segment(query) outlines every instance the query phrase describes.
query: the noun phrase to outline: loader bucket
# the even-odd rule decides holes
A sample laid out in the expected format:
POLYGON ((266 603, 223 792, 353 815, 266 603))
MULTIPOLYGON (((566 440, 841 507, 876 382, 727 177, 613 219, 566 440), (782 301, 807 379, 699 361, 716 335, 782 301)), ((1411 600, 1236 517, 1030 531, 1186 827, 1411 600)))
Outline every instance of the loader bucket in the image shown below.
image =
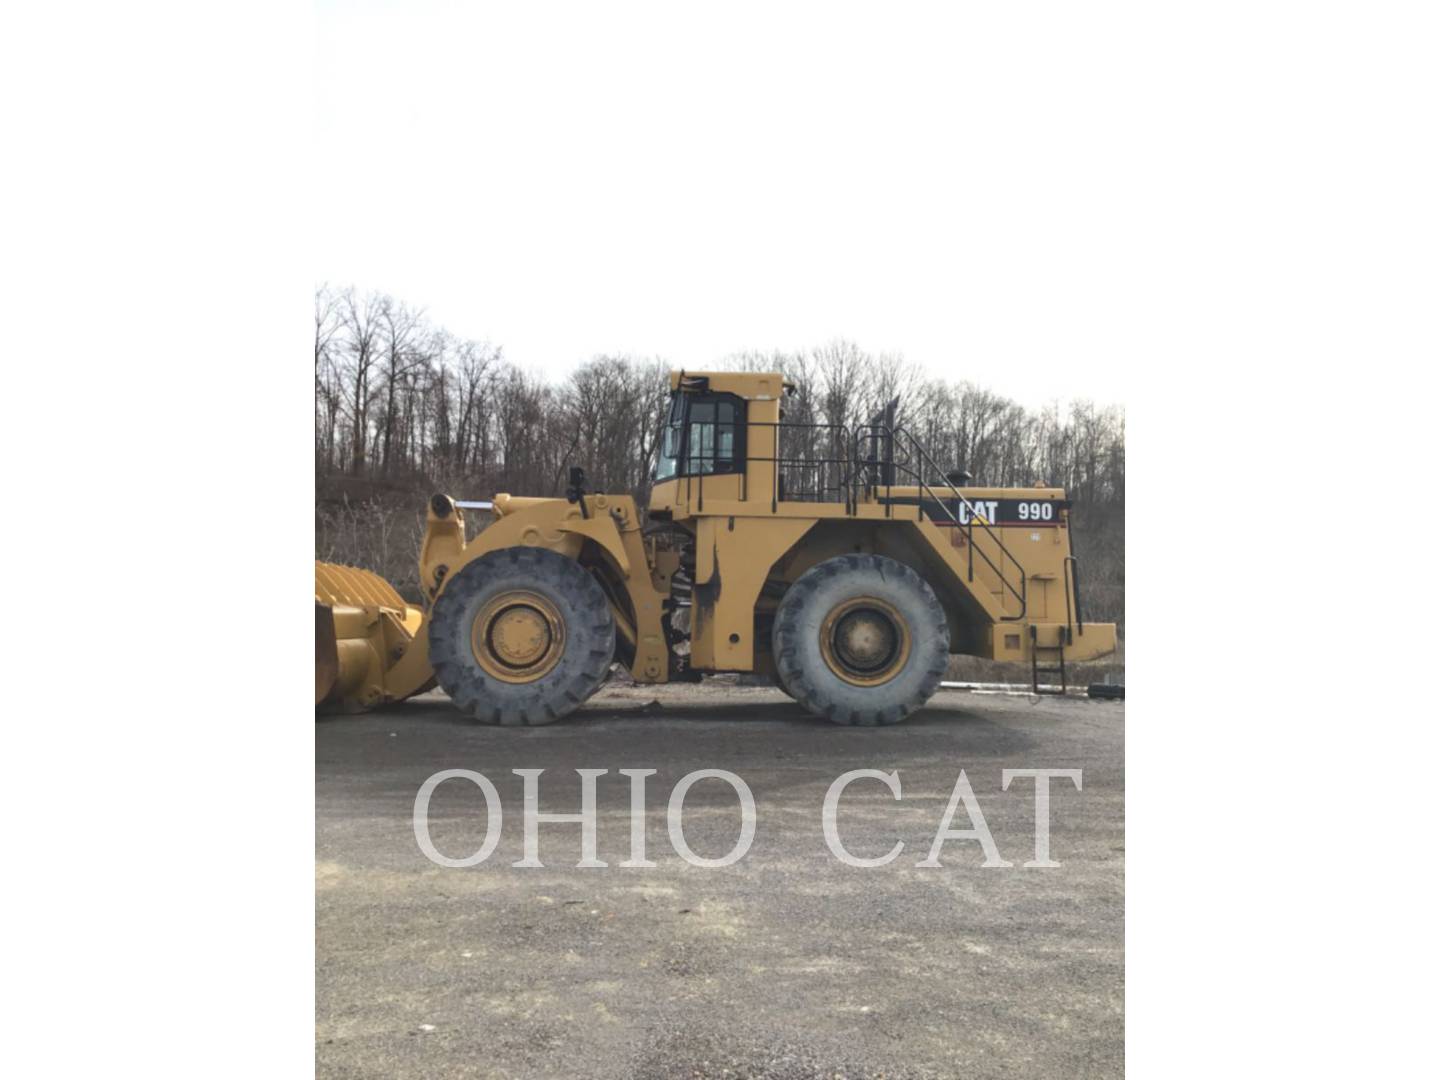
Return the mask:
POLYGON ((434 683, 423 635, 424 613, 417 607, 407 604, 391 584, 370 571, 317 561, 315 597, 316 629, 316 707, 329 710, 355 712, 420 693, 434 683))

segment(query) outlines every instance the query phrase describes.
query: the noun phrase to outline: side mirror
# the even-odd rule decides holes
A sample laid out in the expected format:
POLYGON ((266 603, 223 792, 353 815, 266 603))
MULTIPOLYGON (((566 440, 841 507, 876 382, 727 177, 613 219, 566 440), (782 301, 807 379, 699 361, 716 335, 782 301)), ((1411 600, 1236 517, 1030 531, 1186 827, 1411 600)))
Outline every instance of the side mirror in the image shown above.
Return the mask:
POLYGON ((945 475, 945 479, 953 486, 963 486, 972 483, 974 479, 973 475, 967 470, 961 468, 949 471, 945 475))

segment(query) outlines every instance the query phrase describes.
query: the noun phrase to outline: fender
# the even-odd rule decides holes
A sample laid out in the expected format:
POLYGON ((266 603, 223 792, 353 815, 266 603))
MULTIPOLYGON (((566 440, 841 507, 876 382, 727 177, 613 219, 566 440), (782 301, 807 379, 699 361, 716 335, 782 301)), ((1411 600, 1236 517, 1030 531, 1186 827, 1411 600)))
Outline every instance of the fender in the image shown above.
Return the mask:
POLYGON ((664 595, 655 588, 645 550, 634 500, 627 496, 583 495, 589 516, 567 517, 560 528, 567 534, 592 540, 612 559, 618 570, 635 616, 633 631, 634 658, 631 664, 631 675, 639 684, 668 682, 670 664, 669 647, 663 628, 664 595))
POLYGON ((516 498, 502 493, 494 498, 494 511, 499 518, 467 544, 463 513, 449 497, 437 495, 431 502, 420 559, 420 577, 431 605, 442 593, 446 583, 468 563, 489 552, 512 546, 540 546, 578 561, 586 541, 594 543, 614 563, 635 615, 635 657, 630 670, 636 681, 650 683, 668 681, 669 651, 662 624, 664 596, 653 587, 634 500, 629 496, 583 495, 584 508, 563 498, 516 498))
POLYGON ((467 543, 465 539, 464 512, 447 496, 437 495, 431 500, 419 562, 420 582, 430 605, 441 595, 447 581, 471 561, 491 551, 510 546, 536 546, 548 548, 573 559, 578 558, 583 542, 582 537, 568 534, 562 527, 567 513, 579 519, 579 510, 563 499, 512 499, 504 494, 495 498, 495 512, 500 518, 467 543), (510 510, 511 502, 519 505, 510 510))

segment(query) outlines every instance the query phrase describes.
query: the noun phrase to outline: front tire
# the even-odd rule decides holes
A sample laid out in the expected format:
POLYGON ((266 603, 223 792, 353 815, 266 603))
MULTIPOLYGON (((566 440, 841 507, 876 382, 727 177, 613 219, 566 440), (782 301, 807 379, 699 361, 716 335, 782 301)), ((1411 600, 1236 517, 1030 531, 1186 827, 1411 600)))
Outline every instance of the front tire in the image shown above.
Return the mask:
POLYGON ((615 653, 615 628, 607 599, 598 582, 577 562, 542 547, 512 547, 490 552, 465 565, 445 586, 431 613, 428 653, 438 682, 460 710, 487 724, 539 725, 554 722, 580 706, 603 682, 615 653))
POLYGON ((788 589, 777 610, 773 635, 775 660, 780 680, 790 695, 811 712, 841 724, 868 725, 897 723, 928 700, 940 683, 949 655, 949 633, 945 614, 929 585, 911 568, 884 556, 851 554, 824 561, 807 571, 788 589))

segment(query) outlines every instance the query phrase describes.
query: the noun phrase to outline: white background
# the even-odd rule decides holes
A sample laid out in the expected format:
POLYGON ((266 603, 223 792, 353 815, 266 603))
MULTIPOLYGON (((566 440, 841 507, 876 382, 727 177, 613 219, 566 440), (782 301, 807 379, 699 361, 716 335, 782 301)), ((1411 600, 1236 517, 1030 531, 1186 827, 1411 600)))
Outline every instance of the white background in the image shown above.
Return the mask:
POLYGON ((317 18, 292 4, 49 5, 10 13, 0 46, 4 99, 3 271, 7 506, 5 797, 10 1049, 71 1073, 139 1059, 151 1073, 303 1073, 313 1054, 313 748, 310 713, 311 385, 304 363, 315 278, 354 278, 428 305, 455 330, 514 342, 518 360, 565 365, 594 349, 710 354, 741 346, 799 346, 841 334, 1029 399, 1085 392, 1129 407, 1127 1022, 1132 1075, 1389 1075, 1423 1059, 1433 1006, 1433 655, 1436 637, 1433 366, 1437 355, 1436 21, 1423 4, 1078 4, 630 9, 624 5, 548 6, 545 22, 427 7, 392 34, 408 66, 340 77, 339 43, 371 34, 379 14, 317 18), (356 111, 376 113, 371 139, 347 140, 356 111), (672 155, 655 148, 652 121, 673 128, 672 155))
POLYGON ((1166 140, 1155 103, 1137 95, 1126 13, 1061 5, 1027 14, 1001 6, 829 4, 822 14, 805 6, 733 3, 708 12, 666 2, 618 5, 321 4, 318 80, 319 194, 312 210, 322 279, 388 290, 427 308, 452 331, 501 343, 510 359, 560 374, 599 351, 657 355, 699 370, 740 349, 802 349, 845 335, 873 352, 901 352, 936 375, 972 379, 1032 405, 1073 395, 1120 401, 1128 388, 1112 365, 1093 365, 1076 339, 1111 343, 1134 303, 1126 292, 1074 288, 1074 281, 1119 258, 1150 263, 1158 254, 1117 233, 1114 207, 1150 195, 1166 140))

